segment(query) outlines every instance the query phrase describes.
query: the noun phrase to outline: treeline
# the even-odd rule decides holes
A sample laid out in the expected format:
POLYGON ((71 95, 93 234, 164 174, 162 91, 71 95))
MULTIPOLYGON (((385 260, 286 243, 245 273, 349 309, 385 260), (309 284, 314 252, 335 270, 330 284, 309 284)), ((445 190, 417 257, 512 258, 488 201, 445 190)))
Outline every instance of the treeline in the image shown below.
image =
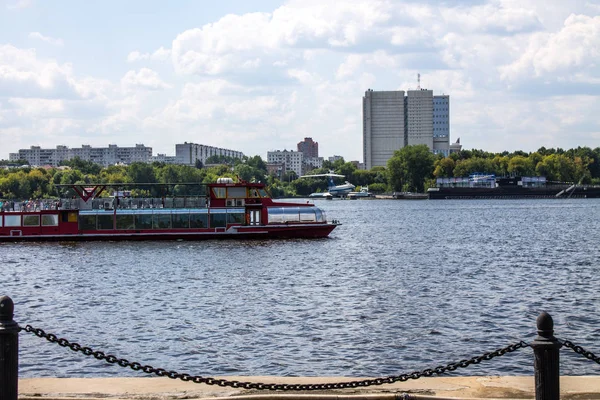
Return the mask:
MULTIPOLYGON (((250 181, 266 183, 274 197, 306 196, 314 192, 323 192, 327 190, 326 178, 298 178, 294 172, 285 173, 280 179, 268 174, 266 162, 259 156, 247 157, 242 160, 222 157, 207 160, 208 167, 202 165, 188 166, 159 163, 134 163, 128 166, 112 166, 104 168, 97 164, 76 158, 63 163, 68 169, 27 167, 0 169, 0 199, 34 199, 70 197, 76 193, 60 185, 83 184, 125 184, 129 183, 168 184, 163 186, 155 185, 139 186, 131 191, 134 196, 194 195, 202 194, 203 185, 176 185, 183 183, 196 183, 203 184, 215 182, 218 177, 232 177, 250 181)), ((358 188, 368 186, 370 191, 377 193, 400 191, 422 192, 435 185, 435 177, 464 177, 474 173, 494 174, 498 176, 520 175, 525 176, 545 176, 548 181, 600 184, 600 148, 591 149, 584 146, 569 150, 540 148, 537 152, 490 153, 480 150, 464 150, 446 157, 432 154, 425 145, 406 147, 397 151, 384 167, 375 167, 370 170, 359 170, 355 164, 340 159, 334 162, 324 161, 323 168, 311 171, 311 175, 332 172, 343 175, 358 188)))
POLYGON ((394 156, 388 162, 387 166, 390 176, 390 186, 395 190, 422 191, 428 187, 435 187, 435 178, 449 177, 466 177, 473 173, 493 174, 497 176, 545 176, 548 181, 567 182, 587 184, 600 184, 600 147, 593 149, 586 147, 580 147, 568 150, 541 147, 536 152, 528 153, 522 151, 497 153, 492 153, 481 150, 465 150, 452 154, 448 157, 436 156, 429 152, 427 146, 409 146, 395 152, 394 156))

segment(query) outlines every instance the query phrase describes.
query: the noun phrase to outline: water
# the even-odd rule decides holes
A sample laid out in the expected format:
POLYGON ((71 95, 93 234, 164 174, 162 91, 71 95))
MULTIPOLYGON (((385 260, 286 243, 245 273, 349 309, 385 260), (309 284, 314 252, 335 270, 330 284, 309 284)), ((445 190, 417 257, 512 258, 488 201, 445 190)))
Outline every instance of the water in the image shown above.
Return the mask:
MULTIPOLYGON (((535 320, 542 310, 554 316, 556 337, 570 340, 599 355, 600 261, 600 199, 557 200, 397 201, 392 200, 316 201, 329 215, 343 223, 327 239, 311 240, 172 242, 149 242, 0 244, 1 291, 15 300, 15 319, 22 326, 29 324, 67 339, 141 364, 195 375, 362 376, 387 376, 422 370, 476 356, 523 340, 529 343, 535 336, 535 320)), ((23 332, 20 336, 20 377, 141 376, 145 374, 89 358, 23 332)), ((452 373, 456 375, 532 375, 533 352, 528 348, 452 373)), ((565 348, 561 352, 561 373, 567 375, 591 375, 600 373, 600 367, 565 348)))

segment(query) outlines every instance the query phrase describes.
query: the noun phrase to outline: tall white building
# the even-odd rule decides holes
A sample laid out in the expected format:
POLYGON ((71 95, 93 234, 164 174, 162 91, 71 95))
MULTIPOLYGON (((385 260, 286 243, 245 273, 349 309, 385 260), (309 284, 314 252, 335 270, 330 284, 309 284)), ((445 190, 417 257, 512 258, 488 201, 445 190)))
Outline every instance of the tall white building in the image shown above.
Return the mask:
POLYGON ((385 166, 387 162, 393 155, 394 151, 399 149, 405 146, 405 108, 404 91, 374 91, 370 89, 365 92, 363 99, 363 159, 367 169, 371 169, 374 166, 385 166))
POLYGON ((429 149, 433 149, 433 91, 422 89, 420 90, 408 90, 406 100, 407 108, 406 145, 427 145, 429 149))
POLYGON ((365 169, 370 169, 375 166, 386 166, 389 159, 393 156, 394 152, 408 145, 427 145, 432 152, 447 155, 452 151, 460 151, 460 143, 450 147, 449 140, 449 95, 434 96, 432 90, 420 89, 407 91, 405 96, 405 91, 374 91, 368 88, 363 99, 363 156, 365 169))

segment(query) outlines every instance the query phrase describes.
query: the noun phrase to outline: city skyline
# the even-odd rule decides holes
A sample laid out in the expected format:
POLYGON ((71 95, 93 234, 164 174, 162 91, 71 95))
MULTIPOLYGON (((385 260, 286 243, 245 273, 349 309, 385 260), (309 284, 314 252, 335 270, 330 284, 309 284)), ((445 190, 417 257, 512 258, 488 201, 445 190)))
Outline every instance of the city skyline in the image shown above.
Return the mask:
POLYGON ((238 150, 249 156, 262 156, 275 149, 292 149, 301 138, 312 137, 319 142, 320 153, 363 162, 361 97, 368 88, 378 91, 416 89, 417 73, 421 73, 420 87, 452 96, 450 135, 453 141, 459 138, 465 149, 480 149, 492 152, 553 148, 600 147, 600 66, 596 61, 600 56, 600 3, 586 0, 568 2, 535 0, 451 1, 441 4, 425 1, 351 1, 341 4, 312 1, 228 1, 211 4, 186 0, 172 4, 157 1, 48 3, 34 0, 0 0, 0 159, 32 146, 52 148, 62 144, 69 147, 146 144, 156 154, 173 154, 174 144, 188 142, 238 150))

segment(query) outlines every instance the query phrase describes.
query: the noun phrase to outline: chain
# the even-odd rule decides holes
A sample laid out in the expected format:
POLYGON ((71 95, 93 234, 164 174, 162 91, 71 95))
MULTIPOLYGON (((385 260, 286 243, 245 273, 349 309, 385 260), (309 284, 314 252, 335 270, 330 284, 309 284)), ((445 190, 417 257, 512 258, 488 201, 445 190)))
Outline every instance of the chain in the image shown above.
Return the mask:
POLYGON ((422 377, 429 377, 433 375, 438 375, 461 368, 465 368, 472 364, 478 364, 483 361, 487 361, 530 345, 522 341, 480 356, 437 367, 395 376, 383 377, 358 381, 350 381, 334 383, 306 384, 281 384, 246 382, 191 375, 140 364, 99 351, 95 351, 89 347, 84 347, 76 343, 72 343, 66 339, 59 338, 55 335, 28 325, 24 328, 19 329, 33 334, 48 341, 95 358, 99 360, 104 360, 108 363, 130 368, 135 371, 142 371, 148 374, 154 374, 161 377, 165 376, 173 379, 226 387, 263 390, 296 391, 305 391, 339 389, 363 387, 401 382, 422 377))
POLYGON ((599 357, 595 355, 591 352, 584 349, 580 346, 576 345, 571 342, 567 340, 565 340, 561 343, 566 347, 572 349, 575 353, 583 355, 586 358, 596 362, 596 363, 600 364, 600 357, 599 357))

